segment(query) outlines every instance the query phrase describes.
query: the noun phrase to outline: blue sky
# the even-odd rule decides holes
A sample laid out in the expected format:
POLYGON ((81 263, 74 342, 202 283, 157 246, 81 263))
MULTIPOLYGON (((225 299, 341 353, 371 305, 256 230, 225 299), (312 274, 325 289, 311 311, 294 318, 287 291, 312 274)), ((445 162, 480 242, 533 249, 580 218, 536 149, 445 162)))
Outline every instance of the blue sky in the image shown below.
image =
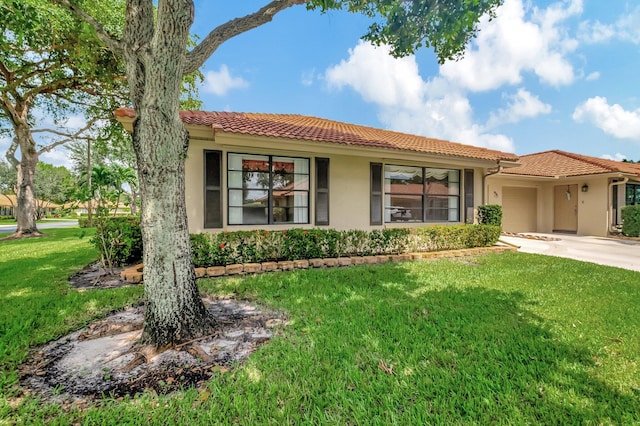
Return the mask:
MULTIPOLYGON (((206 63, 203 72, 207 78, 199 91, 206 110, 302 114, 416 134, 523 154, 558 149, 599 157, 640 160, 640 85, 637 81, 640 68, 640 1, 564 0, 505 0, 493 22, 481 22, 479 35, 468 48, 463 60, 439 66, 431 49, 422 49, 414 56, 398 59, 391 58, 384 47, 376 48, 359 40, 371 21, 363 16, 337 11, 322 14, 297 6, 281 12, 271 22, 228 41, 219 48, 206 63)), ((248 0, 228 2, 196 0, 195 22, 191 32, 203 37, 213 28, 233 18, 258 10, 267 0, 248 0)), ((67 164, 65 150, 58 149, 40 158, 55 164, 67 164)), ((10 141, 0 139, 0 149, 10 141)))
MULTIPOLYGON (((272 22, 228 41, 206 62, 204 72, 206 79, 200 93, 205 109, 244 112, 295 113, 417 134, 524 154, 553 149, 559 149, 600 157, 640 159, 640 87, 637 76, 640 69, 640 2, 589 0, 544 1, 505 0, 496 20, 481 23, 479 35, 468 48, 464 59, 439 66, 432 51, 424 48, 414 56, 397 60, 390 57, 384 47, 375 48, 359 40, 370 21, 362 16, 337 11, 321 14, 296 6, 278 14, 272 22)), ((255 11, 267 1, 217 2, 196 0, 196 21, 192 31, 202 37, 212 28, 229 19, 255 11)))

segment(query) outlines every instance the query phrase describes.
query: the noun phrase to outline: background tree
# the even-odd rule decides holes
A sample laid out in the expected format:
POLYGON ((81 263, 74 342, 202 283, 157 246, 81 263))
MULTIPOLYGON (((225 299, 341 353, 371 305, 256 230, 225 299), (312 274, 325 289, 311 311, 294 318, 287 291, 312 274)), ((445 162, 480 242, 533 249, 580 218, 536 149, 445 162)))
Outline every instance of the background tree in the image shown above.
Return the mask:
POLYGON ((39 162, 36 167, 34 185, 36 201, 36 211, 37 219, 41 219, 44 213, 45 207, 50 203, 62 205, 72 200, 75 187, 75 179, 71 172, 65 166, 56 166, 47 163, 39 162))
MULTIPOLYGON (((115 105, 122 104, 126 98, 126 85, 122 78, 124 71, 121 60, 110 51, 100 46, 94 32, 89 25, 64 9, 56 6, 45 0, 4 0, 0 6, 0 22, 3 29, 0 33, 0 126, 14 137, 5 157, 17 172, 17 230, 15 236, 39 235, 35 221, 35 202, 34 179, 36 167, 41 154, 67 142, 87 137, 87 133, 98 119, 107 117, 115 105), (79 116, 80 126, 69 126, 69 115, 79 116)), ((124 0, 115 0, 108 2, 86 2, 85 6, 111 34, 121 34, 124 18, 124 0)))
POLYGON ((188 49, 189 32, 194 16, 193 0, 159 0, 156 14, 152 0, 127 0, 126 17, 123 37, 111 32, 77 0, 52 0, 68 8, 94 27, 99 38, 110 50, 124 58, 131 99, 136 115, 133 125, 132 140, 137 159, 142 202, 141 222, 144 250, 146 308, 143 340, 159 346, 193 337, 203 332, 208 323, 206 310, 198 294, 191 257, 184 193, 184 159, 188 149, 189 137, 179 117, 180 101, 180 84, 182 77, 196 70, 227 40, 271 21, 276 14, 292 6, 306 4, 307 8, 316 10, 343 9, 367 15, 374 21, 364 38, 377 44, 388 44, 394 56, 407 55, 422 46, 432 46, 440 62, 460 55, 469 39, 475 35, 479 18, 486 13, 492 13, 502 0, 427 0, 423 1, 385 0, 364 2, 360 0, 273 0, 254 13, 223 23, 215 28, 195 47, 188 49))

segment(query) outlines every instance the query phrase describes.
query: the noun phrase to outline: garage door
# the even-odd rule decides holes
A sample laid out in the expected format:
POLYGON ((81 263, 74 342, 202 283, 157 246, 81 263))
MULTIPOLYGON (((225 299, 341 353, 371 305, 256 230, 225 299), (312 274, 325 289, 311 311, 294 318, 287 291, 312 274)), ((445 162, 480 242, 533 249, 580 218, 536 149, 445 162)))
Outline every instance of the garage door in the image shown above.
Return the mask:
POLYGON ((503 206, 503 230, 506 232, 535 232, 537 229, 537 189, 525 187, 503 187, 502 208, 503 206))

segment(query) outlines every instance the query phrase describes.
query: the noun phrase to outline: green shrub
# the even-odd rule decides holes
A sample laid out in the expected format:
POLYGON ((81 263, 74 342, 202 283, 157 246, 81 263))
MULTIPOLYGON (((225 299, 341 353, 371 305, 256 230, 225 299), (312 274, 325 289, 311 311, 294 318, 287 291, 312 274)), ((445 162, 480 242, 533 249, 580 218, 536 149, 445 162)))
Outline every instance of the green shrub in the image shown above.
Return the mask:
POLYGON ((142 239, 139 218, 135 216, 129 216, 125 217, 98 217, 94 218, 94 223, 96 227, 96 232, 91 241, 100 253, 101 261, 105 267, 110 269, 114 266, 118 266, 134 262, 142 259, 142 239))
POLYGON ((478 220, 480 224, 486 225, 501 226, 502 224, 502 206, 495 204, 487 204, 489 205, 478 206, 478 220))
MULTIPOLYGON (((494 245, 500 235, 500 227, 489 225, 432 225, 416 228, 396 228, 367 231, 361 230, 338 231, 331 229, 293 229, 277 231, 260 230, 194 234, 190 235, 193 263, 195 267, 222 266, 233 264, 273 261, 372 255, 448 250, 494 245)), ((109 268, 138 261, 142 258, 142 239, 138 217, 98 217, 94 219, 96 233, 91 241, 99 250, 102 263, 109 268)))
POLYGON ((387 254, 395 254, 419 251, 447 250, 487 246, 494 244, 500 236, 500 227, 488 225, 434 225, 417 228, 398 228, 367 231, 359 230, 338 231, 330 229, 293 229, 277 231, 268 231, 264 230, 209 233, 191 235, 193 262, 196 267, 219 266, 238 263, 259 263, 267 261, 273 261, 387 254))
POLYGON ((630 205, 622 208, 621 211, 621 215, 623 224, 622 227, 622 231, 623 235, 631 237, 640 237, 640 205, 630 205))
MULTIPOLYGON (((86 228, 95 227, 95 223, 92 223, 90 224, 88 217, 79 217, 78 220, 78 224, 80 228, 86 228)), ((96 221, 91 221, 94 222, 96 221)))

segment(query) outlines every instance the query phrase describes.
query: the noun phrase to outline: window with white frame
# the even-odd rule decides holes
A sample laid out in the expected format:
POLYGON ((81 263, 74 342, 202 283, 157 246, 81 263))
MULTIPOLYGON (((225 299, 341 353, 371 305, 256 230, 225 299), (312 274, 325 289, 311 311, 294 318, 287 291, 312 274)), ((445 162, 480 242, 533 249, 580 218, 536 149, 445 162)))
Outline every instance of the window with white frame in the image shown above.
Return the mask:
POLYGON ((233 225, 253 225, 286 223, 305 224, 309 223, 309 159, 305 158, 229 153, 227 158, 228 216, 228 224, 233 225))
POLYGON ((384 165, 384 222, 460 222, 460 170, 434 168, 388 165, 384 165))

